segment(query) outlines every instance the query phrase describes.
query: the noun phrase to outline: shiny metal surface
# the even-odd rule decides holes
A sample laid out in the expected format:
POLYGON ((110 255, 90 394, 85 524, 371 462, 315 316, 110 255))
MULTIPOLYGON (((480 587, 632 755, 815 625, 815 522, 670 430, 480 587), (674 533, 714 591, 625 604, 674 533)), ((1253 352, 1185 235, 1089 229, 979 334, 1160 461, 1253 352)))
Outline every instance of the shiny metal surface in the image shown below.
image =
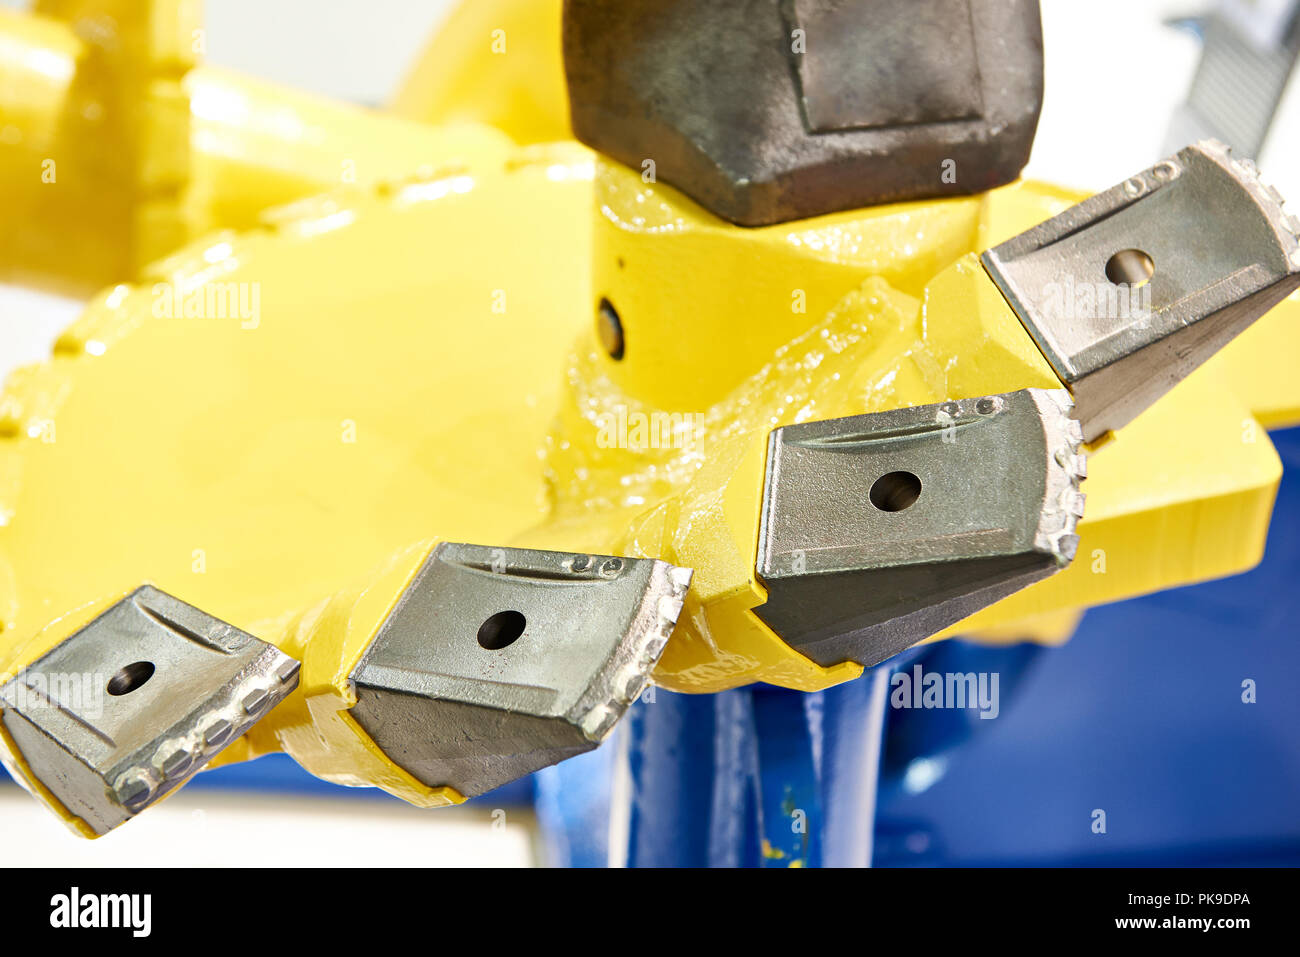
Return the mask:
POLYGON ((298 684, 299 663, 278 649, 150 586, 143 586, 117 603, 0 687, 0 712, 6 732, 38 783, 97 834, 106 833, 174 790, 266 714, 298 684))
POLYGON ((684 0, 566 0, 563 44, 573 127, 579 140, 633 168, 676 187, 716 214, 741 225, 765 225, 902 200, 980 192, 1016 179, 1028 157, 1042 103, 1042 46, 1038 4, 1032 0, 882 0, 850 4, 839 0, 713 0, 707 4, 684 0))
POLYGON ((1086 441, 1126 424, 1300 285, 1300 222, 1283 210, 1281 195, 1262 182, 1252 162, 1235 159, 1224 145, 1206 140, 984 253, 982 262, 1060 378, 1071 389, 1086 441), (1150 268, 1136 273, 1133 267, 1144 258, 1150 268))
POLYGON ((1070 405, 1065 391, 1031 390, 791 426, 772 431, 769 447, 757 568, 769 599, 754 612, 792 646, 823 666, 849 660, 874 665, 983 607, 1057 571, 1072 561, 1079 540, 1074 530, 1084 508, 1078 485, 1086 472, 1078 423, 1068 417, 1070 405))
POLYGON ((352 675, 358 701, 350 714, 390 759, 430 787, 452 786, 464 796, 476 796, 510 780, 597 746, 644 688, 679 616, 692 573, 660 561, 446 543, 437 547, 397 603, 352 675))

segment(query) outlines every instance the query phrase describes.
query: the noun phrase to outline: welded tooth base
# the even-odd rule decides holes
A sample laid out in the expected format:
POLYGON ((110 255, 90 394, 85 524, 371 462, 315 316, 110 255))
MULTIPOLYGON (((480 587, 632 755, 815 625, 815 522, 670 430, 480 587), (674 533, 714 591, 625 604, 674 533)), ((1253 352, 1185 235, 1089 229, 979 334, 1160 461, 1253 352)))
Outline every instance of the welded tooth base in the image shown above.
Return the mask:
POLYGON ((430 787, 451 787, 464 796, 475 796, 518 777, 595 747, 609 732, 646 685, 680 615, 692 572, 653 560, 446 543, 436 548, 411 582, 351 675, 358 699, 350 714, 390 759, 430 787))
POLYGON ((1079 423, 1070 417, 1071 402, 1066 391, 1029 390, 774 429, 770 439, 757 569, 769 597, 754 613, 793 647, 825 667, 851 659, 870 667, 970 614, 1068 565, 1078 548, 1076 529, 1085 502, 1078 485, 1086 473, 1079 423))
POLYGON ((103 834, 167 796, 262 718, 299 684, 299 662, 272 646, 153 587, 145 585, 112 606, 0 687, 0 713, 7 739, 17 751, 7 763, 35 792, 45 791, 96 834, 103 834))
POLYGON ((1261 180, 1253 162, 1233 158, 1226 146, 1205 140, 984 253, 983 265, 1060 379, 1072 392, 1086 441, 1092 441, 1128 423, 1300 285, 1300 222, 1285 212, 1281 195, 1261 180))

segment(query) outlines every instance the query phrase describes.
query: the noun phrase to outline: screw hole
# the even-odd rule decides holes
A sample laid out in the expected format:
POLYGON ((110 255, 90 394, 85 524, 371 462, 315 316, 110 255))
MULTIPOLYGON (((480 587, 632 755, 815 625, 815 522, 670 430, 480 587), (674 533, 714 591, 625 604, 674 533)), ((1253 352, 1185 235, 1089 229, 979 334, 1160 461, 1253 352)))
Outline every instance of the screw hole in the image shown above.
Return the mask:
POLYGON ((1106 264, 1106 276, 1115 285, 1128 285, 1139 288, 1149 282, 1154 273, 1154 262, 1146 252, 1136 249, 1126 249, 1114 254, 1106 264))
POLYGON ((120 696, 128 694, 138 689, 148 682, 155 672, 155 666, 152 662, 144 661, 139 661, 125 666, 115 673, 109 681, 106 689, 108 694, 115 696, 120 696))
POLYGON ((517 611, 509 610, 496 613, 483 622, 478 631, 477 638, 480 645, 487 650, 501 650, 513 643, 523 634, 526 626, 525 616, 517 611))
POLYGON ((920 479, 915 475, 906 471, 895 471, 882 476, 872 485, 869 494, 870 501, 879 511, 896 512, 907 509, 918 500, 922 487, 920 479))
POLYGON ((619 315, 608 299, 602 299, 598 311, 598 335, 602 345, 611 358, 618 360, 623 359, 625 348, 624 332, 619 315))
POLYGON ((989 415, 996 411, 996 402, 991 398, 982 398, 976 402, 976 412, 982 415, 989 415))

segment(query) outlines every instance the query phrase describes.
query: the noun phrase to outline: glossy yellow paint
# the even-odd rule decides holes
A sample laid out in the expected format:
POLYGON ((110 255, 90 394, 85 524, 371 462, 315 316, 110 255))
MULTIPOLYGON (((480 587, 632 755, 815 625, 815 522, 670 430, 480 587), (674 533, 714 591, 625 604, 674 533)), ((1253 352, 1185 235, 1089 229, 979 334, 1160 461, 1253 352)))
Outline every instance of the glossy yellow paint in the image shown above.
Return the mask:
MULTIPOLYGON (((999 196, 888 208, 765 230, 727 228, 664 187, 649 187, 630 171, 600 164, 595 289, 586 280, 590 155, 577 146, 534 148, 461 174, 336 193, 269 216, 259 231, 216 235, 153 268, 142 284, 113 287, 59 341, 56 360, 13 379, 3 398, 0 513, 11 517, 0 544, 11 557, 0 598, 11 633, 27 633, 92 595, 118 593, 145 578, 258 635, 401 547, 421 528, 459 539, 654 555, 698 569, 691 602, 657 676, 665 686, 701 692, 757 680, 811 689, 856 674, 855 666, 822 670, 794 653, 749 613, 764 597, 752 573, 766 433, 777 424, 1055 382, 1050 372, 969 253, 997 213, 999 196), (600 426, 623 416, 689 415, 688 443, 649 448, 602 446, 600 426), (172 290, 204 289, 205 282, 259 290, 257 318, 188 318, 172 290), (620 308, 629 341, 620 364, 600 353, 588 318, 602 295, 620 308), (485 221, 526 228, 509 262, 485 221), (910 248, 924 266, 912 275, 894 250, 910 248), (563 253, 562 266, 528 254, 542 246, 563 253), (57 441, 44 442, 43 422, 56 424, 57 441), (687 271, 695 261, 716 264, 708 274, 687 271), (735 292, 730 299, 713 288, 722 277, 735 292), (317 278, 350 274, 346 288, 317 278), (81 475, 93 467, 99 480, 88 490, 81 475), (355 426, 364 454, 344 439, 355 426), (677 394, 695 404, 657 404, 677 394), (946 258, 957 261, 925 283, 946 258)), ((1114 572, 1092 575, 1089 562, 985 611, 959 629, 1005 629, 1012 623, 1246 567, 1258 557, 1279 466, 1262 432, 1243 445, 1240 425, 1250 413, 1203 370, 1094 459, 1083 555, 1102 548, 1114 572)), ((1039 219, 1059 200, 1042 190, 1039 219)))
POLYGON ((485 124, 507 133, 517 143, 542 143, 572 138, 568 115, 568 96, 564 83, 564 60, 559 36, 563 0, 476 0, 457 4, 429 41, 394 97, 389 109, 400 116, 429 124, 485 124))
POLYGON ((391 111, 405 118, 431 124, 482 123, 501 130, 522 144, 571 139, 561 40, 562 0, 478 0, 456 4, 429 42, 392 101, 391 111))
MULTIPOLYGON (((504 133, 475 123, 436 127, 302 93, 216 68, 192 65, 177 37, 196 44, 188 15, 169 25, 154 45, 177 47, 173 55, 120 57, 118 37, 139 37, 147 25, 121 13, 109 20, 72 14, 58 3, 60 17, 25 15, 0 9, 0 203, 9 221, 24 227, 0 231, 0 280, 46 287, 85 297, 107 284, 138 278, 145 264, 212 230, 253 228, 266 208, 345 186, 364 188, 410 176, 431 179, 476 162, 501 163, 515 146, 504 133)), ((109 4, 166 21, 161 10, 175 4, 109 4)))
POLYGON ((505 541, 547 515, 538 451, 557 406, 566 355, 585 318, 573 306, 588 299, 590 159, 582 148, 561 145, 516 151, 498 163, 347 191, 278 210, 254 231, 218 233, 149 268, 138 283, 117 285, 96 297, 83 317, 60 337, 53 360, 14 375, 0 400, 0 599, 6 634, 26 633, 96 595, 117 594, 146 579, 251 632, 308 606, 429 532, 454 540, 505 541), (513 257, 499 239, 507 224, 515 240, 513 257))
POLYGON ((410 177, 432 180, 478 164, 500 165, 516 152, 509 137, 486 126, 467 123, 437 127, 399 119, 389 114, 305 94, 214 67, 201 67, 186 75, 185 86, 191 104, 194 165, 193 233, 197 235, 219 228, 241 229, 254 226, 266 208, 342 187, 375 188, 410 177))
POLYGON ((146 580, 255 634, 302 654, 305 630, 335 635, 311 640, 302 693, 224 755, 228 761, 282 748, 323 777, 385 788, 415 803, 447 803, 453 792, 425 788, 374 751, 346 716, 339 681, 349 655, 405 584, 401 575, 373 584, 353 602, 350 583, 434 531, 449 539, 505 542, 548 513, 538 451, 558 404, 565 358, 587 317, 575 305, 589 300, 591 154, 579 146, 562 144, 511 150, 496 161, 344 191, 275 211, 255 231, 217 233, 146 270, 140 281, 107 289, 59 340, 53 359, 11 377, 0 403, 0 669, 15 670, 40 655, 30 637, 90 601, 120 595, 146 580), (504 256, 500 236, 508 226, 516 244, 514 257, 504 256), (314 649, 332 643, 348 651, 321 658, 314 649), (342 594, 316 619, 323 595, 342 594), (364 260, 376 266, 340 284, 364 260))
MULTIPOLYGON (((190 115, 183 77, 197 64, 202 45, 200 2, 187 0, 38 0, 34 11, 66 23, 83 44, 73 82, 73 100, 84 92, 91 97, 71 119, 75 127, 87 122, 94 128, 92 157, 111 171, 112 202, 124 208, 127 238, 121 250, 131 270, 175 248, 189 236, 188 190, 191 184, 190 115)), ((51 158, 64 159, 65 150, 51 150, 51 158)))

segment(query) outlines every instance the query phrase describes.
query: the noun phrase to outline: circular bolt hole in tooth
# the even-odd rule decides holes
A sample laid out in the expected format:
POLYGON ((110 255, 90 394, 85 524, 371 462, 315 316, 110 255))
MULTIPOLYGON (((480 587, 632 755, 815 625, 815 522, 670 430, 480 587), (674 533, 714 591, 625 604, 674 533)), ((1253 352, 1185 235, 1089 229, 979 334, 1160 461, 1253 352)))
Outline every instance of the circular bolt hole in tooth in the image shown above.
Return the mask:
POLYGON ((1108 261, 1105 269, 1108 280, 1117 285, 1128 285, 1139 288, 1149 282, 1154 273, 1154 262, 1146 252, 1136 249, 1126 249, 1115 253, 1108 261))
POLYGON ((870 502, 879 510, 889 512, 903 511, 913 505, 919 498, 922 488, 920 479, 912 473, 905 471, 894 471, 881 476, 872 486, 869 493, 870 502))
POLYGON ((600 342, 612 359, 619 360, 623 358, 625 350, 625 343, 623 327, 618 313, 608 299, 602 299, 598 311, 598 334, 600 342))
POLYGON ((621 560, 616 558, 612 558, 606 560, 601 567, 601 573, 606 577, 614 577, 621 571, 623 564, 621 560))
POLYGON ((976 404, 976 411, 982 415, 989 415, 996 411, 997 404, 993 398, 982 398, 976 404))
POLYGON ((155 665, 148 661, 137 661, 122 668, 112 676, 107 685, 107 693, 113 696, 122 696, 137 690, 150 680, 155 671, 155 665))
POLYGON ((487 650, 500 650, 506 648, 522 635, 526 626, 526 617, 518 611, 508 610, 497 613, 486 619, 480 627, 477 635, 478 643, 487 650))
POLYGON ((589 556, 583 555, 579 555, 574 558, 571 563, 571 569, 575 572, 581 572, 587 570, 590 565, 590 560, 589 556))

